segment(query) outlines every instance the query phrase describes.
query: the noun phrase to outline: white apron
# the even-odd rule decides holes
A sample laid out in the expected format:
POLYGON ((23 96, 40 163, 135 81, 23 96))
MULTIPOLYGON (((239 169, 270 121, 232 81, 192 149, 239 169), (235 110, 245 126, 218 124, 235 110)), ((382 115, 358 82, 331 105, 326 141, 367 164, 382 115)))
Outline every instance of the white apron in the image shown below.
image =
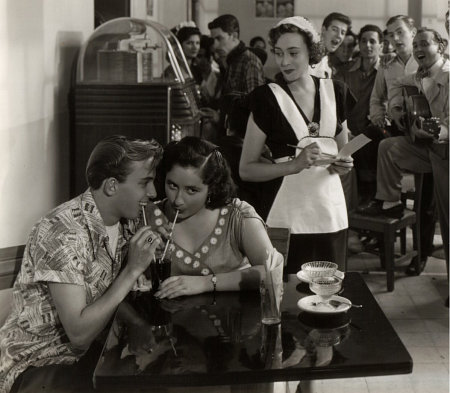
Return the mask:
MULTIPOLYGON (((346 204, 341 182, 338 174, 330 174, 325 166, 314 166, 297 174, 285 176, 271 208, 267 220, 267 225, 275 227, 289 227, 294 234, 332 233, 348 228, 346 204)), ((322 152, 335 155, 339 152, 334 138, 337 124, 335 95, 332 79, 320 79, 321 114, 319 135, 315 137, 310 136, 304 119, 299 110, 289 95, 277 84, 268 84, 276 98, 282 112, 291 125, 299 141, 297 146, 304 147, 314 142, 318 144, 322 152)), ((289 160, 288 156, 274 161, 279 162, 289 160)), ((296 149, 296 157, 301 151, 296 149)))

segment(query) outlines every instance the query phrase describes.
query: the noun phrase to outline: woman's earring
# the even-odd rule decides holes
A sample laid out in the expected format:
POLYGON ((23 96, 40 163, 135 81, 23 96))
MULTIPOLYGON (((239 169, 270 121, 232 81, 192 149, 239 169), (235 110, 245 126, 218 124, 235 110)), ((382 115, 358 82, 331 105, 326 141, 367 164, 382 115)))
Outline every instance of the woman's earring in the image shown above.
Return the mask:
POLYGON ((206 203, 209 205, 211 204, 211 197, 209 193, 207 199, 206 203))

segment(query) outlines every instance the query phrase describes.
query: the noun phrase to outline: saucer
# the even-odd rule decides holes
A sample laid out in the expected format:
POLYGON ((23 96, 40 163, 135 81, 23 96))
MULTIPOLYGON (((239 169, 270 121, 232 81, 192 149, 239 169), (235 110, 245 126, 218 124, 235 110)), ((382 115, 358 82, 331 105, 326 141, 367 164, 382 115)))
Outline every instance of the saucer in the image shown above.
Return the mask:
MULTIPOLYGON (((310 279, 306 272, 305 272, 302 270, 301 270, 297 272, 297 278, 301 281, 306 283, 310 283, 310 279)), ((344 279, 345 275, 345 273, 341 271, 337 270, 336 269, 335 276, 341 279, 344 279)))
POLYGON ((301 298, 298 302, 297 305, 301 310, 313 313, 320 314, 335 314, 345 312, 351 308, 351 301, 344 297, 333 295, 330 300, 335 300, 343 303, 336 308, 328 304, 321 303, 321 299, 318 295, 313 295, 301 298), (319 303, 321 304, 313 305, 313 303, 319 303))

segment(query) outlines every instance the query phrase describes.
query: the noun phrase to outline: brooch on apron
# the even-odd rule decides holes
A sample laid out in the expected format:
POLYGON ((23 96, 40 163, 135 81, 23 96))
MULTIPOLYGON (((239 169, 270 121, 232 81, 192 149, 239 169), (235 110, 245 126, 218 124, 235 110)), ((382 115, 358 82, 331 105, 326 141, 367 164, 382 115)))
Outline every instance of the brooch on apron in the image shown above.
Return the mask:
POLYGON ((318 123, 316 122, 310 122, 307 127, 308 131, 310 136, 318 136, 319 134, 320 127, 318 123))

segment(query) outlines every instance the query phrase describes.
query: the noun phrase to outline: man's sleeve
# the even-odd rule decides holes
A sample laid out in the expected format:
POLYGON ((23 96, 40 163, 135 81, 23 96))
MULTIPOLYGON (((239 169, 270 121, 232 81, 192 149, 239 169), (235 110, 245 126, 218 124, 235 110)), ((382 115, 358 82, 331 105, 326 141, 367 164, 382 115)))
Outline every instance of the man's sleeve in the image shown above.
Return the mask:
POLYGON ((387 92, 387 88, 385 79, 384 74, 384 69, 380 67, 377 72, 375 80, 374 85, 370 99, 370 119, 379 118, 384 118, 386 114, 387 92))
POLYGON ((257 87, 265 83, 264 74, 262 63, 257 59, 253 59, 255 60, 250 61, 247 68, 246 77, 246 86, 247 90, 246 93, 250 93, 257 87))
POLYGON ((61 235, 54 237, 47 237, 38 243, 34 251, 35 269, 35 281, 64 283, 69 284, 84 285, 84 276, 83 271, 85 267, 85 260, 82 254, 84 253, 77 252, 77 238, 75 234, 61 235))

